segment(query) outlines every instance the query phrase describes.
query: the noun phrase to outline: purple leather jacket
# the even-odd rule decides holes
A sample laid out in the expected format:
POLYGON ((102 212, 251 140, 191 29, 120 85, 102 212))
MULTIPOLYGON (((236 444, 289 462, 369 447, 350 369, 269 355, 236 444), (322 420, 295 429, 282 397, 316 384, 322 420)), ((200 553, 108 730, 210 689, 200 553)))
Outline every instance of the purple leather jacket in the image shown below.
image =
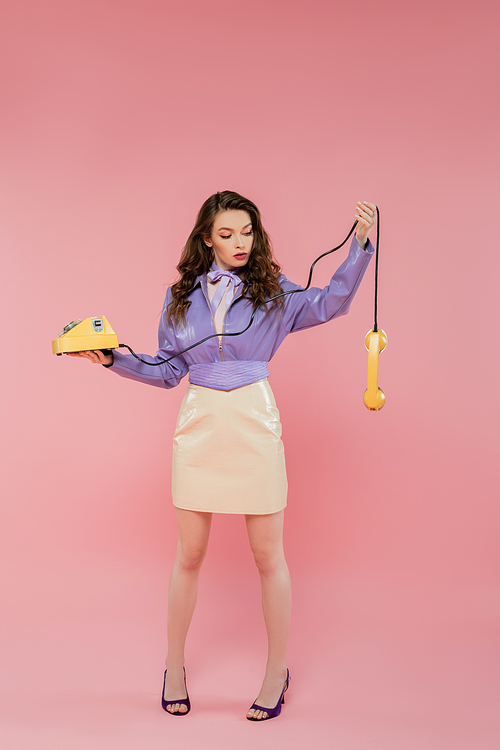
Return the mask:
MULTIPOLYGON (((209 386, 226 390, 266 377, 267 371, 266 363, 270 361, 288 333, 306 329, 347 313, 374 251, 373 245, 369 241, 363 251, 353 236, 348 256, 332 277, 330 284, 322 289, 312 287, 305 292, 285 296, 283 309, 275 308, 266 314, 264 305, 257 311, 253 324, 243 335, 232 337, 214 338, 175 358, 170 363, 152 367, 138 361, 131 355, 114 350, 114 363, 107 368, 123 377, 164 388, 175 387, 191 368, 190 381, 203 385, 206 383, 193 378, 193 373, 200 371, 200 366, 210 363, 219 378, 221 369, 233 369, 221 363, 264 365, 265 373, 257 367, 256 374, 232 384, 216 384, 209 386)), ((191 304, 187 312, 185 325, 167 325, 163 312, 159 326, 159 346, 156 356, 140 354, 142 359, 152 362, 167 358, 199 340, 215 332, 208 296, 206 275, 198 276, 190 296, 191 304)), ((241 286, 225 313, 223 332, 235 332, 247 327, 253 308, 253 303, 242 296, 241 286)), ((279 279, 283 291, 302 288, 281 275, 279 279)), ((165 297, 164 310, 171 301, 170 287, 165 297)))

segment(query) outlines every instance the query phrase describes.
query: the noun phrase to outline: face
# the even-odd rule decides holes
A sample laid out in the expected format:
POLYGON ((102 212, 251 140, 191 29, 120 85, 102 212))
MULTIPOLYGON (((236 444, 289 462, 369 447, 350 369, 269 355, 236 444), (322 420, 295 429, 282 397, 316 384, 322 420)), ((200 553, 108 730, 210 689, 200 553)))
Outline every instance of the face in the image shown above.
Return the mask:
POLYGON ((249 213, 243 210, 227 210, 219 212, 215 218, 211 235, 205 239, 205 243, 213 249, 215 262, 221 269, 234 271, 246 265, 252 249, 253 241, 253 229, 249 213))

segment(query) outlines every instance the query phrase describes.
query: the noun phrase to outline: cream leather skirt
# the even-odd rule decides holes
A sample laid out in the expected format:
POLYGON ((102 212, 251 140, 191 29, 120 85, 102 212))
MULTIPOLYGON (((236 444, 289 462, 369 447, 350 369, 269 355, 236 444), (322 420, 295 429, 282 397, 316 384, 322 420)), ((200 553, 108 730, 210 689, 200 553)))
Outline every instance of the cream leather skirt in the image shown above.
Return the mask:
POLYGON ((268 380, 265 379, 227 392, 190 384, 180 408, 173 444, 172 492, 174 505, 178 508, 205 512, 243 514, 269 514, 284 509, 287 501, 287 479, 279 413, 268 380))

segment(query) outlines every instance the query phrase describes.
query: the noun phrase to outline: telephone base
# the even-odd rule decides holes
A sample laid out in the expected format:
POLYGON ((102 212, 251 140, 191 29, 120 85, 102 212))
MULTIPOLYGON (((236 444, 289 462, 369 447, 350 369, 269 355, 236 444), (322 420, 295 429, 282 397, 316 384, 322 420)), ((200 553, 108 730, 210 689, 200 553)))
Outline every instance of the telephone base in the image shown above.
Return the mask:
POLYGON ((52 350, 53 354, 60 355, 70 352, 110 349, 118 348, 119 344, 118 337, 111 327, 106 318, 103 316, 98 318, 88 318, 82 321, 73 321, 64 328, 58 338, 52 341, 52 350))

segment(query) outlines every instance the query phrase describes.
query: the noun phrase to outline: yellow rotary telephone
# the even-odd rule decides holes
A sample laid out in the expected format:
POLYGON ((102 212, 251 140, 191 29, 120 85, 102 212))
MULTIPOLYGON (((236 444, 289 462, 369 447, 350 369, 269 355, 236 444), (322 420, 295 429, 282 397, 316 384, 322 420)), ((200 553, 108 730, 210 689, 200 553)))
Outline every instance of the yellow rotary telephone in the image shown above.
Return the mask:
POLYGON ((118 337, 103 315, 102 317, 90 317, 83 320, 74 320, 63 328, 59 334, 58 338, 52 341, 52 352, 60 357, 63 353, 102 349, 108 349, 119 348, 118 337))

